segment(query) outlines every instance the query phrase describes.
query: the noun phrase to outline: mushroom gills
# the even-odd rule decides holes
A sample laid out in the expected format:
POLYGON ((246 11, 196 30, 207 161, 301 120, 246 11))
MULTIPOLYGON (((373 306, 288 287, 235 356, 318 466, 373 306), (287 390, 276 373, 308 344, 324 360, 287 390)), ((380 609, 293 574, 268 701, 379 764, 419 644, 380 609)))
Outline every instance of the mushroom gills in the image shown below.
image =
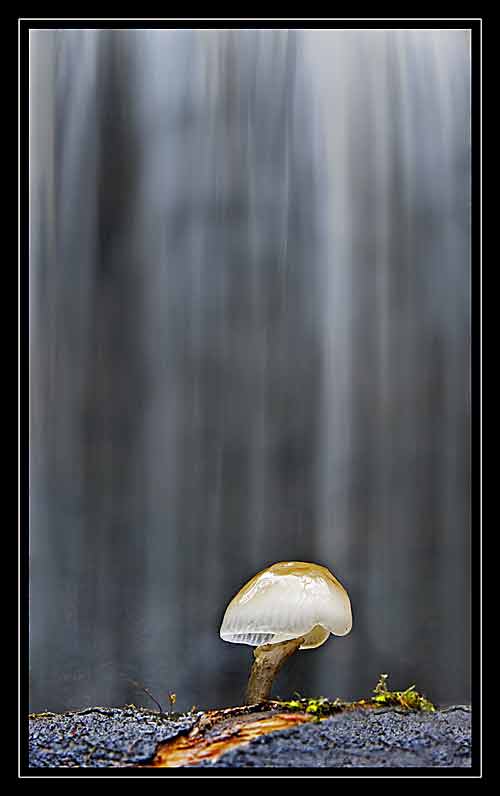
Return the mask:
MULTIPOLYGON (((260 646, 266 644, 275 644, 295 638, 298 634, 290 633, 252 632, 237 632, 230 634, 225 634, 224 639, 229 642, 236 643, 245 644, 253 646, 260 646)), ((331 632, 318 624, 313 627, 305 636, 305 642, 299 649, 311 649, 322 645, 331 632)))
POLYGON ((223 637, 227 642, 246 644, 254 646, 259 646, 264 644, 273 643, 273 639, 275 639, 276 635, 275 633, 256 632, 252 633, 238 633, 228 634, 223 637))

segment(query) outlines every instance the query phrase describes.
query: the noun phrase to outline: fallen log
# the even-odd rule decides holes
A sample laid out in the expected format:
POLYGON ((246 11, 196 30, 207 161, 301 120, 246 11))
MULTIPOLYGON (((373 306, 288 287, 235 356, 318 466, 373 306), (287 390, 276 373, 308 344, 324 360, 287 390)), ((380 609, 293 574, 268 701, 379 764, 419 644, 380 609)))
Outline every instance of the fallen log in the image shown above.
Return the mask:
POLYGON ((469 706, 458 706, 432 711, 413 710, 395 705, 383 706, 364 700, 353 704, 312 700, 289 702, 272 701, 258 705, 184 714, 162 713, 135 707, 111 708, 96 707, 74 712, 31 714, 29 721, 29 768, 142 768, 147 770, 162 768, 274 768, 455 767, 471 767, 471 710, 469 706), (308 706, 322 704, 322 710, 306 710, 308 706))

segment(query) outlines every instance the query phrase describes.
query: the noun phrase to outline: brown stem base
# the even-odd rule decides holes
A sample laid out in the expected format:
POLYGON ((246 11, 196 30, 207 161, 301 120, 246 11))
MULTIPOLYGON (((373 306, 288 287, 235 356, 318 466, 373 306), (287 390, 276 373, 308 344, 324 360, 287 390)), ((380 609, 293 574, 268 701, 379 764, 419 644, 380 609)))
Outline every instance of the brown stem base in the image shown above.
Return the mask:
POLYGON ((304 641, 304 637, 275 644, 261 645, 254 650, 254 662, 251 671, 246 694, 246 705, 252 705, 265 701, 269 698, 274 679, 282 665, 300 646, 304 641))

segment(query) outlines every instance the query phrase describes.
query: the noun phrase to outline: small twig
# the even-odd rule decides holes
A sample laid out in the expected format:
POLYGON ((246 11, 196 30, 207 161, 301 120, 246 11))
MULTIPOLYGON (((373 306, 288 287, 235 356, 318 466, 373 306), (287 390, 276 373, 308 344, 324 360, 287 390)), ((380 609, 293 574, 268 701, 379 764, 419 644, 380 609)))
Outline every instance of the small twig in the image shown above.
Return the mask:
POLYGON ((159 712, 162 713, 164 712, 162 706, 146 687, 135 681, 130 678, 127 678, 129 682, 148 695, 152 701, 156 704, 159 709, 159 712))

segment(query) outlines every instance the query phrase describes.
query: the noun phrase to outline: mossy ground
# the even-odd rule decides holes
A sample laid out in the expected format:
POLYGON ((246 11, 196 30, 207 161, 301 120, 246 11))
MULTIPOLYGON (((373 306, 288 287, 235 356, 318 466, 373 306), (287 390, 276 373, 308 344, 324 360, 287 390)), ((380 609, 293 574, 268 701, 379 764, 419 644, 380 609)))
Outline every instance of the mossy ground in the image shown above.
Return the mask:
POLYGON ((303 698, 298 695, 298 699, 288 700, 278 700, 274 703, 280 709, 298 711, 303 711, 319 719, 347 710, 363 708, 370 709, 385 707, 394 707, 412 711, 434 712, 436 708, 428 699, 416 691, 414 684, 403 691, 392 691, 388 689, 387 684, 388 674, 381 674, 377 683, 370 697, 352 702, 343 701, 339 699, 331 700, 325 697, 315 697, 303 698))

